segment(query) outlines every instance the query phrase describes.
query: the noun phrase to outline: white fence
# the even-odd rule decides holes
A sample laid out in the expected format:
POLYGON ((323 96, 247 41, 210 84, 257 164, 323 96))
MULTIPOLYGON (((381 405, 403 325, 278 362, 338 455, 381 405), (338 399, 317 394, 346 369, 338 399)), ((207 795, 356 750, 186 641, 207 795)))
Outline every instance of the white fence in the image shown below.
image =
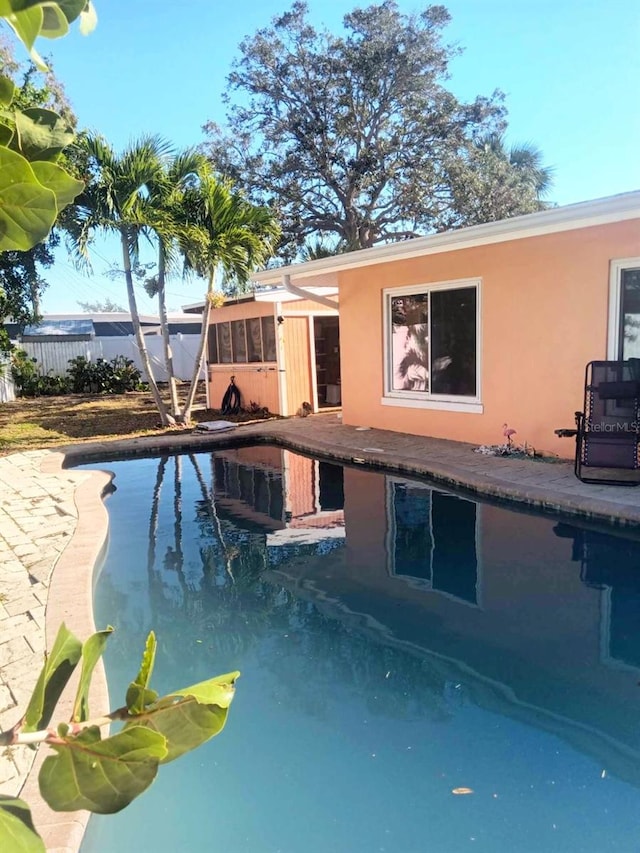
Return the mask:
MULTIPOLYGON (((89 341, 55 341, 39 342, 35 341, 23 342, 18 345, 31 357, 36 359, 41 373, 62 376, 66 375, 69 360, 81 356, 92 362, 100 358, 110 361, 117 356, 123 356, 133 361, 137 368, 142 371, 143 379, 148 379, 143 368, 135 338, 131 336, 119 336, 117 337, 98 337, 89 341)), ((190 380, 193 372, 200 336, 184 334, 170 335, 175 377, 182 380, 190 380)), ((162 337, 158 335, 145 336, 145 341, 156 380, 160 382, 168 381, 164 363, 162 337)), ((203 364, 200 374, 200 379, 205 379, 206 372, 203 364)))
POLYGON ((11 375, 8 361, 0 358, 0 403, 9 402, 15 400, 15 387, 11 375))

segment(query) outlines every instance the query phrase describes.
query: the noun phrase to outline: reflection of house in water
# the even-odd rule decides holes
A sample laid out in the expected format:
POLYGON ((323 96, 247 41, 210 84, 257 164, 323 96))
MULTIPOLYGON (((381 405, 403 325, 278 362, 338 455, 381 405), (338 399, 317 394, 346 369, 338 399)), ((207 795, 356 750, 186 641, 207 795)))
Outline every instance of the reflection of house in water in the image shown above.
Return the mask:
POLYGON ((286 556, 293 557, 292 549, 305 545, 321 552, 344 543, 344 470, 341 466, 310 459, 273 447, 253 447, 216 452, 213 457, 215 503, 218 516, 245 529, 265 533, 269 562, 279 563, 286 556))
POLYGON ((383 644, 403 648, 453 683, 462 682, 477 705, 559 735, 578 749, 597 758, 608 771, 640 786, 640 690, 637 686, 640 666, 640 543, 619 542, 638 573, 622 571, 627 583, 623 596, 616 568, 610 568, 608 609, 603 609, 603 592, 590 586, 594 578, 576 571, 570 544, 555 535, 548 518, 509 512, 497 506, 475 503, 416 483, 348 467, 344 472, 344 518, 346 541, 336 560, 284 559, 268 575, 335 618, 383 644), (635 667, 632 672, 610 663, 615 660, 635 667), (601 632, 602 614, 606 615, 606 632, 601 632))
POLYGON ((563 524, 554 525, 546 518, 475 502, 397 477, 315 461, 276 448, 259 447, 217 451, 211 456, 216 517, 220 520, 225 538, 259 567, 259 579, 283 586, 321 612, 381 647, 393 647, 419 659, 440 683, 463 684, 466 697, 480 707, 552 733, 597 760, 606 771, 640 786, 640 542, 563 524))

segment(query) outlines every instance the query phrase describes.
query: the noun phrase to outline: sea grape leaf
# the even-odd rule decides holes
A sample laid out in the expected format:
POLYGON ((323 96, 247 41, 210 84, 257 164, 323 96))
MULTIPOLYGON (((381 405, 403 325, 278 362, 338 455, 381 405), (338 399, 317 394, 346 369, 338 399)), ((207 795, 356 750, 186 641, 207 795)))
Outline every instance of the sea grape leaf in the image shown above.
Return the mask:
POLYGON ((39 161, 35 161, 31 166, 38 181, 44 186, 54 192, 58 211, 71 203, 82 191, 85 183, 72 177, 61 167, 54 163, 39 161))
POLYGON ((53 0, 0 0, 0 15, 5 16, 24 11, 31 8, 48 4, 53 0))
POLYGON ((99 728, 91 726, 76 736, 63 738, 63 743, 50 743, 56 754, 45 759, 38 776, 41 794, 50 807, 57 811, 72 811, 84 809, 101 814, 114 813, 124 808, 154 781, 159 763, 167 754, 166 739, 157 732, 141 726, 129 727, 102 741, 99 728))
MULTIPOLYGON (((59 698, 82 654, 82 644, 62 623, 59 629, 52 649, 46 659, 35 688, 26 711, 22 731, 28 732, 40 730, 48 725, 59 698)), ((0 166, 2 162, 2 153, 0 149, 0 166)))
POLYGON ((13 99, 15 91, 15 85, 9 77, 0 74, 0 105, 5 107, 10 105, 13 99))
POLYGON ((62 9, 58 4, 53 3, 43 6, 43 21, 40 35, 44 37, 53 39, 61 37, 67 34, 69 30, 69 26, 67 18, 62 9))
POLYGON ((44 844, 34 827, 29 806, 22 800, 16 798, 0 795, 0 850, 16 853, 46 853, 44 844))
POLYGON ((236 680, 240 677, 240 672, 236 671, 231 673, 215 677, 199 683, 190 687, 175 691, 164 698, 169 699, 176 697, 192 697, 198 702, 218 705, 224 708, 228 708, 234 697, 236 680))
POLYGON ((58 0, 57 5, 65 16, 68 23, 72 23, 85 9, 90 4, 85 0, 58 0))
POLYGON ((144 726, 162 734, 166 739, 168 752, 161 763, 167 763, 192 750, 219 733, 225 725, 229 708, 235 692, 235 682, 241 673, 235 672, 205 681, 188 688, 170 693, 145 709, 144 716, 127 723, 124 730, 131 726, 144 726))
POLYGON ((31 50, 35 41, 41 30, 43 19, 43 10, 38 6, 32 6, 22 10, 9 12, 6 18, 7 22, 28 50, 31 50))
POLYGON ((134 715, 142 713, 147 705, 151 704, 157 700, 158 695, 155 691, 148 689, 148 686, 154 666, 157 643, 155 634, 152 630, 148 635, 142 657, 140 669, 134 681, 130 683, 126 696, 126 705, 130 714, 134 715))
MULTIPOLYGON (((0 17, 6 17, 39 7, 43 10, 45 18, 48 10, 52 8, 62 13, 68 25, 80 16, 81 20, 81 33, 86 34, 94 28, 97 21, 95 10, 90 0, 52 0, 0 0, 0 17), (86 29, 88 20, 94 22, 90 29, 86 29)), ((43 27, 42 35, 46 35, 46 27, 43 27)), ((47 37, 58 37, 50 35, 47 37)))
POLYGON ((85 641, 82 647, 82 656, 81 673, 73 708, 71 719, 75 722, 84 722, 89 719, 88 694, 94 669, 103 653, 107 641, 113 630, 112 625, 103 630, 95 633, 85 641))
POLYGON ((52 110, 37 107, 15 112, 16 142, 12 147, 17 148, 22 155, 31 161, 47 161, 56 159, 60 152, 72 142, 74 135, 67 122, 62 117, 52 110))
POLYGON ((57 207, 54 193, 39 183, 29 163, 19 154, 4 147, 0 147, 0 251, 13 250, 28 250, 47 236, 55 220, 57 213, 57 207))
POLYGON ((13 135, 13 131, 11 127, 6 124, 2 123, 2 118, 0 115, 0 146, 8 146, 11 140, 13 135))
MULTIPOLYGON (((58 5, 62 7, 69 0, 59 0, 59 3, 54 0, 0 0, 0 13, 4 15, 18 12, 38 6, 45 6, 58 5), (5 13, 2 9, 8 9, 9 11, 5 13)), ((86 0, 70 0, 82 6, 86 0)))
POLYGON ((148 706, 153 704, 158 698, 158 692, 144 687, 132 681, 127 690, 125 702, 130 715, 135 716, 143 713, 148 706))
POLYGON ((135 679, 135 683, 143 687, 148 687, 154 665, 157 646, 157 642, 154 631, 150 631, 146 640, 145 646, 142 657, 140 669, 135 679))
POLYGON ((11 15, 37 6, 41 6, 45 3, 51 2, 49 0, 0 0, 0 16, 5 18, 11 15))

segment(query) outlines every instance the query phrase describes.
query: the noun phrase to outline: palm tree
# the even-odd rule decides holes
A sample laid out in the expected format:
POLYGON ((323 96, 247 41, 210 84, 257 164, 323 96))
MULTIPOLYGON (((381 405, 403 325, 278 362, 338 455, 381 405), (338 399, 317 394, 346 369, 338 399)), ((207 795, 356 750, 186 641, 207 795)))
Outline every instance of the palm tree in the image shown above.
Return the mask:
POLYGON ((166 276, 178 268, 178 244, 186 245, 198 238, 197 229, 189 226, 183 221, 183 201, 185 189, 197 183, 199 171, 204 167, 205 158, 195 150, 189 149, 173 156, 163 162, 161 171, 148 186, 148 195, 144 207, 148 226, 154 232, 157 239, 158 255, 157 274, 146 281, 145 288, 150 296, 157 296, 165 365, 167 370, 171 415, 176 420, 181 420, 173 363, 166 304, 166 276))
POLYGON ((145 136, 134 142, 119 156, 100 135, 88 134, 77 140, 87 158, 89 171, 84 192, 76 199, 73 214, 68 225, 70 241, 78 260, 88 262, 90 244, 96 231, 115 232, 120 238, 129 307, 140 356, 147 375, 151 391, 163 425, 175 423, 160 394, 142 332, 134 288, 132 271, 138 258, 140 238, 153 220, 157 232, 161 231, 161 215, 153 212, 150 189, 163 179, 164 164, 171 151, 170 145, 158 136, 145 136))
POLYGON ((553 167, 543 165, 543 155, 540 149, 531 142, 516 144, 507 149, 504 136, 497 134, 492 134, 480 140, 477 144, 481 150, 490 151, 496 157, 511 166, 524 184, 528 184, 534 191, 537 198, 541 200, 549 191, 553 183, 553 167))
POLYGON ((241 286, 247 282, 252 271, 266 262, 274 253, 280 234, 280 228, 272 211, 267 207, 253 205, 225 179, 217 177, 205 163, 200 171, 198 184, 184 190, 182 205, 184 226, 191 230, 184 232, 186 237, 182 242, 181 248, 185 256, 186 268, 207 279, 207 287, 200 340, 189 391, 181 415, 182 422, 189 422, 202 365, 214 295, 216 275, 218 271, 241 286))
POLYGON ((448 163, 446 176, 450 187, 451 203, 448 213, 443 219, 443 227, 452 228, 478 224, 535 212, 550 207, 546 199, 553 182, 553 167, 544 165, 542 152, 531 142, 508 147, 503 136, 499 134, 491 134, 471 141, 462 154, 454 158, 448 163))

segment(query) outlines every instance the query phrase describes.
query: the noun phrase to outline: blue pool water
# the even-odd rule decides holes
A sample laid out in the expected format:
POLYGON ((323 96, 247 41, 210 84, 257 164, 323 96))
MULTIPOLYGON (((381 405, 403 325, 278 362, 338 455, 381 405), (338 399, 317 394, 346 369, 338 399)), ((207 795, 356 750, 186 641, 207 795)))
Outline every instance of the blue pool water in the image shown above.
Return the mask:
POLYGON ((225 731, 202 748, 161 769, 153 788, 116 816, 91 818, 82 853, 109 853, 123 849, 241 853, 397 853, 638 851, 640 838, 640 542, 582 526, 474 501, 394 476, 315 461, 275 448, 244 449, 111 463, 117 489, 107 502, 110 518, 110 546, 95 589, 96 624, 116 626, 106 657, 112 708, 121 704, 149 629, 155 629, 159 644, 153 687, 164 692, 236 669, 243 671, 225 731))

